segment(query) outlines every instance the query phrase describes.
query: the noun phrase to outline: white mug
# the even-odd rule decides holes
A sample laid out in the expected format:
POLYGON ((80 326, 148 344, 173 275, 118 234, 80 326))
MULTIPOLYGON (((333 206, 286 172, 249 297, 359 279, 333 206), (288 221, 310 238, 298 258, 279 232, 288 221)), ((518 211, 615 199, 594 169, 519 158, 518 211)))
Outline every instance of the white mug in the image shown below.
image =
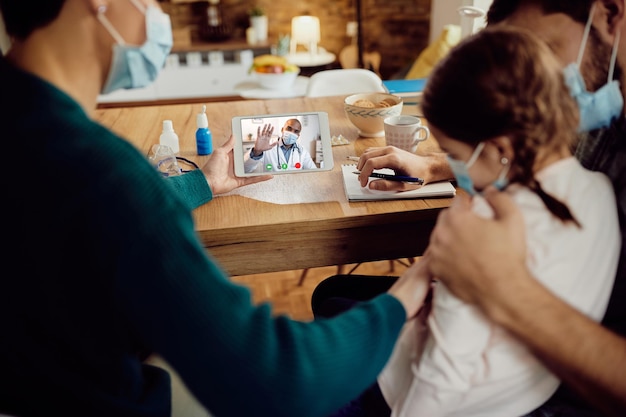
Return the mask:
POLYGON ((428 139, 430 135, 430 131, 427 126, 422 125, 420 117, 409 115, 388 116, 384 121, 384 126, 386 145, 393 146, 414 153, 421 141, 428 139))

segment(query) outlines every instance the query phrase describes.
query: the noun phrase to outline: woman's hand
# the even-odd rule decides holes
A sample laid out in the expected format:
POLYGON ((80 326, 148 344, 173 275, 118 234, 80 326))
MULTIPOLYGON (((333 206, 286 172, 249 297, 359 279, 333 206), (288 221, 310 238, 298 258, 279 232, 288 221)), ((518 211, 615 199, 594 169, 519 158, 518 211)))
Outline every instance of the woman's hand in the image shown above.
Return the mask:
POLYGON ((264 181, 271 179, 273 175, 269 175, 246 177, 239 177, 235 176, 234 167, 234 137, 232 134, 229 139, 221 146, 215 149, 208 162, 202 168, 202 169, 214 195, 223 194, 239 187, 264 181))
POLYGON ((427 251, 421 258, 410 266, 399 278, 387 292, 396 297, 403 305, 407 313, 407 319, 413 318, 424 305, 424 301, 431 288, 432 276, 429 270, 429 255, 427 251))

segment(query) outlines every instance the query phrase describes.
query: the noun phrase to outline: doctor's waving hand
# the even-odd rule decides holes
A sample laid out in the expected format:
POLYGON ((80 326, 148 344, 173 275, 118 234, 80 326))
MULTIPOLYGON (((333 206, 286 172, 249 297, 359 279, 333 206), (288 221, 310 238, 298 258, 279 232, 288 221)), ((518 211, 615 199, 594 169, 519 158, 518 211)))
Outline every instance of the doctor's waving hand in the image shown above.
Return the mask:
POLYGON ((274 131, 274 127, 268 124, 265 124, 262 129, 262 131, 260 125, 257 131, 257 137, 254 148, 252 150, 251 156, 261 156, 265 150, 267 151, 275 147, 279 143, 277 142, 271 143, 272 135, 274 131))

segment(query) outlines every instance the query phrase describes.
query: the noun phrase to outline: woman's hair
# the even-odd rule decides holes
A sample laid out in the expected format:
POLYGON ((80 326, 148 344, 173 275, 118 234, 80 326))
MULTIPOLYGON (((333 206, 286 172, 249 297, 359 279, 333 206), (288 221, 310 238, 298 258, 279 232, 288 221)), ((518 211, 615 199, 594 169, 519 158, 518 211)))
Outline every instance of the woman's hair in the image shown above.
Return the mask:
POLYGON ((436 66, 426 85, 423 96, 422 109, 428 122, 450 138, 475 146, 480 142, 500 136, 509 137, 515 155, 510 168, 511 182, 517 182, 527 186, 540 196, 550 211, 562 220, 575 220, 566 206, 544 192, 534 177, 533 171, 539 148, 548 153, 559 150, 565 145, 571 147, 576 137, 579 119, 578 107, 565 84, 561 66, 546 45, 531 33, 523 30, 503 27, 489 27, 466 39, 459 44, 436 66))
POLYGON ((50 23, 59 15, 65 0, 0 0, 0 7, 4 20, 7 33, 12 37, 22 40, 29 36, 33 31, 50 23))

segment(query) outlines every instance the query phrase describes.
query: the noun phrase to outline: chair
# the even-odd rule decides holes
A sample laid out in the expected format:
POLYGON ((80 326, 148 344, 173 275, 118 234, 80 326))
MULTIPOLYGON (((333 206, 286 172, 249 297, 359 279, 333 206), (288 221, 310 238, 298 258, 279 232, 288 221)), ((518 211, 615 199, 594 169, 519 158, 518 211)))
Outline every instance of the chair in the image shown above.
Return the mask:
POLYGON ((373 72, 362 68, 352 68, 350 69, 334 69, 321 71, 314 74, 310 77, 305 95, 308 97, 319 97, 367 92, 386 92, 380 77, 373 72))

